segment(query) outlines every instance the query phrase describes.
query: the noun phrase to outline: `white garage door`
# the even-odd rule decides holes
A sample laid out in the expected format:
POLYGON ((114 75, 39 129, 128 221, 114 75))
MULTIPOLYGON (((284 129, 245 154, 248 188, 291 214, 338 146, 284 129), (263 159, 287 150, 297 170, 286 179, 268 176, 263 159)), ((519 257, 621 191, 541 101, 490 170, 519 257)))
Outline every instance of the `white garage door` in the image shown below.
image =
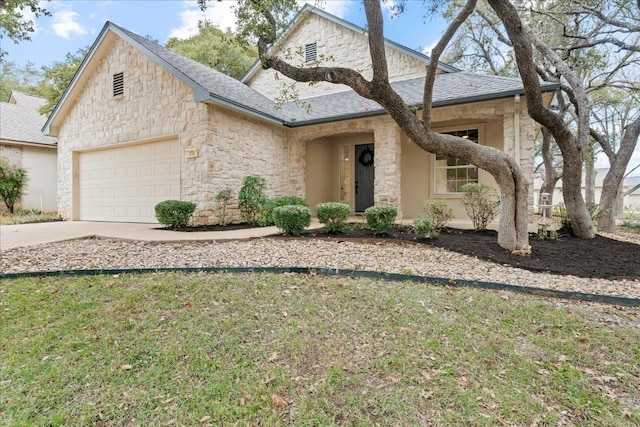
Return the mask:
POLYGON ((179 144, 177 140, 172 140, 80 153, 79 158, 79 219, 84 220, 124 222, 157 222, 154 213, 154 205, 164 200, 180 198, 180 161, 179 144))

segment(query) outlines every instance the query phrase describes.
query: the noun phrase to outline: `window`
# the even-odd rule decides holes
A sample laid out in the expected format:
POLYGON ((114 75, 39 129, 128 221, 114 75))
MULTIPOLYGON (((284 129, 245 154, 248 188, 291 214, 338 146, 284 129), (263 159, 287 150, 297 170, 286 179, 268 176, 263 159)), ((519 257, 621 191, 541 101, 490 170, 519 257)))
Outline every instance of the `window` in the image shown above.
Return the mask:
MULTIPOLYGON (((460 192, 460 187, 465 184, 478 182, 478 168, 461 159, 453 157, 438 155, 435 162, 436 184, 436 193, 440 194, 447 193, 455 193, 460 192)), ((472 129, 468 130, 462 130, 444 133, 464 138, 478 143, 479 139, 479 133, 478 129, 472 129)))
POLYGON ((316 61, 317 57, 317 43, 313 42, 315 43, 307 44, 305 46, 305 61, 308 62, 316 61))
POLYGON ((120 72, 113 75, 113 95, 114 97, 118 96, 123 95, 124 91, 124 79, 123 72, 120 72))

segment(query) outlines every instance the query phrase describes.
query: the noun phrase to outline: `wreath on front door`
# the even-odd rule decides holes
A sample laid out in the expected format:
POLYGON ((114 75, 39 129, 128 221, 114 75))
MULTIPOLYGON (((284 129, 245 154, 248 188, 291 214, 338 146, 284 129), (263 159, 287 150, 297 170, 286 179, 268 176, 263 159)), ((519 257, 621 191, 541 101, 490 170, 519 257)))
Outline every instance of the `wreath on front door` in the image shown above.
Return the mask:
POLYGON ((358 159, 359 162, 362 166, 367 167, 373 165, 374 161, 374 152, 370 147, 366 147, 361 153, 358 159))

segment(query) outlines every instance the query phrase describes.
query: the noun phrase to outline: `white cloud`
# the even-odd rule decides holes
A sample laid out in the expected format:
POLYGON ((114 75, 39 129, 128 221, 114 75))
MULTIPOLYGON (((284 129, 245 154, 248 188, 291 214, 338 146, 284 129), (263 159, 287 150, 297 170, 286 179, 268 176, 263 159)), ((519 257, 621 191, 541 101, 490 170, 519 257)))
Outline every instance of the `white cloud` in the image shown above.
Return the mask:
POLYGON ((88 30, 76 21, 80 15, 76 12, 69 10, 61 10, 53 13, 53 21, 52 28, 55 34, 63 38, 69 39, 71 35, 82 35, 87 34, 88 30))
MULTIPOLYGON (((201 11, 194 0, 184 0, 183 5, 184 9, 180 14, 181 23, 179 27, 171 29, 169 33, 169 38, 185 39, 198 34, 198 21, 208 20, 214 25, 223 30, 229 28, 233 31, 237 31, 237 21, 234 12, 234 6, 235 2, 231 1, 209 2, 205 11, 201 11)), ((355 3, 351 0, 319 0, 314 3, 314 6, 339 17, 343 17, 347 15, 349 8, 355 3)), ((297 0, 300 7, 309 2, 309 0, 297 0)))
POLYGON ((233 9, 235 2, 230 1, 210 2, 204 12, 200 10, 195 1, 191 0, 187 0, 182 2, 185 9, 180 14, 181 23, 179 27, 171 29, 169 34, 169 38, 185 39, 198 34, 198 22, 204 20, 210 21, 214 25, 223 30, 229 28, 235 32, 237 24, 235 15, 233 9))
POLYGON ((437 38, 432 41, 432 42, 422 49, 422 53, 428 56, 431 56, 431 52, 435 47, 439 41, 441 39, 437 38))
MULTIPOLYGON (((327 12, 338 17, 343 18, 347 15, 349 8, 355 3, 351 0, 319 0, 315 2, 314 6, 327 12)), ((305 3, 309 3, 310 1, 300 0, 297 2, 301 8, 305 3)))

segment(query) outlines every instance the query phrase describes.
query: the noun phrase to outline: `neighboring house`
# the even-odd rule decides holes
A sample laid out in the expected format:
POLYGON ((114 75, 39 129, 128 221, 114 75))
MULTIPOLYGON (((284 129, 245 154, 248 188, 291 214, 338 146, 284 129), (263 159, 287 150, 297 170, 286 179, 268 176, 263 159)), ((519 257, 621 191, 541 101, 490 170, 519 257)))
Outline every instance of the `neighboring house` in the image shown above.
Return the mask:
MULTIPOLYGON (((57 166, 57 150, 56 139, 42 134, 41 129, 47 118, 39 113, 38 109, 46 103, 46 99, 14 91, 12 91, 8 102, 0 102, 0 157, 6 158, 9 162, 26 170, 28 174, 28 182, 25 193, 19 206, 24 209, 36 209, 46 211, 57 211, 57 182, 56 174, 57 166)), ((0 209, 4 207, 0 200, 0 209)))
MULTIPOLYGON (((632 192, 623 198, 623 207, 636 211, 640 211, 640 188, 637 188, 632 192)), ((602 193, 603 182, 609 170, 608 168, 596 168, 595 191, 595 200, 598 204, 602 193)), ((623 191, 625 192, 637 186, 640 182, 640 176, 628 176, 623 181, 623 191)), ((563 202, 562 186, 562 180, 559 180, 554 190, 552 202, 555 206, 563 202)), ((542 179, 536 176, 534 183, 534 200, 536 208, 539 203, 539 193, 542 186, 542 179)), ((585 179, 583 175, 582 193, 584 198, 586 192, 584 184, 585 179)))
MULTIPOLYGON (((355 214, 374 204, 395 204, 404 218, 420 217, 422 201, 436 197, 450 202, 458 219, 467 218, 460 202, 459 186, 469 182, 496 183, 489 174, 457 159, 428 154, 411 142, 377 103, 361 98, 348 88, 325 83, 311 86, 297 83, 300 99, 310 110, 290 102, 277 109, 274 99, 287 79, 256 64, 240 82, 182 56, 108 21, 43 129, 45 133, 59 138, 59 212, 65 219, 114 221, 155 222, 153 210, 155 203, 169 198, 196 202, 195 223, 215 222, 215 195, 227 187, 237 194, 246 175, 260 175, 267 180, 269 195, 301 196, 313 208, 318 202, 339 201, 349 203, 355 214)), ((442 64, 435 84, 433 122, 436 130, 454 133, 513 154, 526 174, 533 181, 533 147, 538 128, 528 115, 521 80, 463 72, 442 64)), ((302 61, 312 62, 324 55, 332 55, 336 63, 367 70, 368 42, 364 30, 307 4, 281 40, 282 46, 305 52, 302 61)), ((425 68, 430 58, 415 51, 387 41, 389 72, 395 88, 409 105, 421 106, 425 68)), ((546 101, 550 102, 555 85, 543 84, 546 101)), ((533 187, 529 198, 533 207, 533 187)))

